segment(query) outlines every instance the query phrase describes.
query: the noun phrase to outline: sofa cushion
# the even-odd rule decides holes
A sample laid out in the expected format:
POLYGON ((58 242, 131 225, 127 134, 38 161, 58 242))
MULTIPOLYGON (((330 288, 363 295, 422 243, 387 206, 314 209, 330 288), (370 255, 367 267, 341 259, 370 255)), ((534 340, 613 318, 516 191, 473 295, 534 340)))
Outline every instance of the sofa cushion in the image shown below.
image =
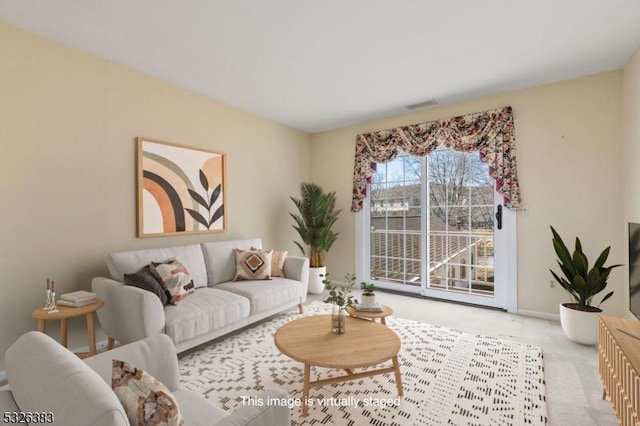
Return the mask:
POLYGON ((124 361, 113 359, 112 364, 112 388, 124 407, 132 426, 184 426, 184 421, 177 401, 172 394, 169 389, 151 375, 144 371, 124 361))
POLYGON ((73 353, 45 334, 34 331, 22 335, 5 353, 5 365, 7 377, 12 389, 13 397, 22 412, 55 412, 55 424, 70 426, 79 425, 105 426, 128 425, 127 416, 120 402, 107 383, 94 371, 73 353))
POLYGON ((251 308, 250 313, 251 315, 265 311, 293 301, 299 303, 301 295, 301 287, 298 281, 285 278, 274 278, 269 281, 234 281, 218 284, 216 288, 240 295, 249 299, 251 308))
POLYGON ((134 273, 142 268, 152 262, 162 262, 168 259, 173 258, 177 259, 184 265, 191 275, 196 288, 207 286, 207 271, 202 250, 199 244, 191 245, 149 249, 119 252, 110 254, 107 258, 107 264, 111 277, 117 281, 124 282, 124 273, 134 273))
POLYGON ((214 286, 219 283, 233 280, 236 272, 236 263, 234 249, 248 250, 253 246, 258 248, 262 248, 262 243, 260 239, 246 239, 242 240, 238 240, 214 242, 205 243, 201 244, 205 262, 208 282, 208 286, 214 286))
POLYGON ((171 295, 168 291, 156 278, 151 271, 151 265, 147 265, 133 274, 124 274, 124 284, 140 288, 148 291, 156 295, 161 301, 163 305, 167 304, 171 298, 171 295))
POLYGON ((219 408, 196 392, 184 388, 172 393, 179 404, 186 426, 208 426, 217 424, 222 418, 226 417, 230 414, 219 408))
POLYGON ((272 251, 266 251, 259 249, 246 250, 234 249, 236 260, 236 273, 234 277, 234 281, 247 280, 269 280, 271 277, 271 271, 272 251))
POLYGON ((168 305, 165 309, 165 331, 171 338, 176 345, 183 341, 205 334, 217 329, 248 318, 250 310, 249 300, 240 295, 213 288, 198 288, 193 294, 186 298, 177 306, 168 305))

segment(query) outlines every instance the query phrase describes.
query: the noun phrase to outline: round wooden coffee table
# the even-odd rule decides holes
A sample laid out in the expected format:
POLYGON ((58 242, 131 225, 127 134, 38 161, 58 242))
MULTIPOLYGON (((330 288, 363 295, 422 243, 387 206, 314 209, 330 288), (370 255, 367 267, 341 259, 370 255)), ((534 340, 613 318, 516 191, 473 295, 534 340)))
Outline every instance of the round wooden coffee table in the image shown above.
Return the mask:
POLYGON ((392 372, 394 373, 398 394, 403 396, 403 390, 398 360, 397 356, 401 346, 400 340, 395 332, 383 325, 370 321, 364 321, 350 317, 346 317, 346 332, 340 335, 331 333, 331 315, 316 315, 291 321, 279 328, 274 335, 275 344, 282 353, 297 361, 304 363, 304 375, 302 405, 302 416, 308 415, 308 401, 310 388, 392 372), (347 375, 314 381, 310 380, 310 366, 344 369, 347 375), (379 364, 390 360, 394 366, 354 373, 353 369, 367 367, 379 364))
POLYGON ((377 319, 380 319, 381 324, 386 325, 386 321, 385 318, 393 314, 392 308, 387 305, 382 305, 382 312, 370 311, 357 311, 354 307, 350 306, 346 308, 346 311, 350 316, 358 318, 367 319, 374 321, 377 319))

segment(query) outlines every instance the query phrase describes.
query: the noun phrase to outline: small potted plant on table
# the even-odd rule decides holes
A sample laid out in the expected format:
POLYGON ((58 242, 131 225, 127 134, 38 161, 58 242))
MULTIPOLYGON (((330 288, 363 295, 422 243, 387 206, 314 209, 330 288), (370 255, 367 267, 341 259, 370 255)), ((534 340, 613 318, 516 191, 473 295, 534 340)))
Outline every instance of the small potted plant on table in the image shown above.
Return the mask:
POLYGON ((349 306, 353 306, 359 302, 350 294, 355 282, 355 275, 351 274, 347 274, 345 277, 346 283, 344 286, 332 285, 331 281, 325 279, 323 282, 329 292, 329 296, 323 302, 332 304, 332 332, 335 334, 341 334, 345 333, 346 313, 345 309, 349 306))
POLYGON ((365 307, 372 307, 376 306, 375 285, 372 283, 367 284, 366 282, 361 282, 360 286, 362 291, 360 306, 365 307))
POLYGON ((598 342, 597 318, 602 311, 599 306, 613 295, 613 291, 606 294, 597 306, 591 306, 593 297, 605 289, 611 270, 622 265, 603 266, 609 256, 610 247, 605 248, 595 262, 592 268, 589 268, 587 257, 583 251, 580 239, 576 237, 575 249, 572 255, 555 229, 551 227, 553 237, 552 242, 558 258, 558 262, 564 278, 552 271, 550 271, 555 280, 570 294, 574 302, 560 304, 560 317, 563 330, 566 336, 571 340, 582 344, 593 345, 598 342))

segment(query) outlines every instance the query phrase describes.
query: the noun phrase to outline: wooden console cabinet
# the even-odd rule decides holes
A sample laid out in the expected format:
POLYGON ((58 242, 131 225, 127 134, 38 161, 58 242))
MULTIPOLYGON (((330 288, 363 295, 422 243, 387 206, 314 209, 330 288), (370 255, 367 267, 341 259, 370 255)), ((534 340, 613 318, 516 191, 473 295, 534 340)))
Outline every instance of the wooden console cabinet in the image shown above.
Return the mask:
POLYGON ((600 316, 599 321, 599 372, 603 385, 603 400, 608 394, 614 410, 622 426, 640 426, 640 340, 625 333, 630 333, 640 338, 640 321, 604 316, 600 316))

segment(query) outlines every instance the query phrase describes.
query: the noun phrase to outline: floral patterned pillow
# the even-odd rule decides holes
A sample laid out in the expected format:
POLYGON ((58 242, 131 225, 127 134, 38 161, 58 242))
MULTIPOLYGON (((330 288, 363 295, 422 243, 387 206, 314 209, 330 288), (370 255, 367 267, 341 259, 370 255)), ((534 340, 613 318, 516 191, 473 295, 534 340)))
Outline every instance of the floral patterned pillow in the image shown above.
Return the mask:
POLYGON ((184 421, 180 412, 177 402, 172 394, 165 386, 152 376, 144 371, 136 368, 126 362, 114 359, 112 366, 112 388, 122 404, 132 426, 184 426, 184 421))

